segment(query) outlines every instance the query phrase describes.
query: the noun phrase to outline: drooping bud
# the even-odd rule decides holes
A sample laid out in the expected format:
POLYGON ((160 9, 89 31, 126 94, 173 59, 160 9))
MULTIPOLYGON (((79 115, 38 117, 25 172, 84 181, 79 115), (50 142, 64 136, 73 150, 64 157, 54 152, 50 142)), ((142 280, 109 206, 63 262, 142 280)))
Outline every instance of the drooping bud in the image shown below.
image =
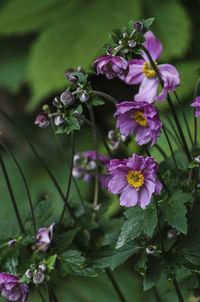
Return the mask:
POLYGON ((147 254, 151 254, 155 253, 155 248, 152 246, 150 246, 146 248, 146 252, 147 254))
POLYGON ((91 171, 95 169, 96 167, 96 162, 93 160, 91 161, 87 164, 87 169, 91 171))
POLYGON ((46 270, 46 265, 44 264, 40 264, 38 268, 40 270, 38 271, 45 272, 46 270))
POLYGON ((70 68, 68 69, 67 69, 65 73, 65 77, 68 79, 70 79, 71 74, 74 72, 74 69, 70 68))
POLYGON ((59 97, 54 97, 53 101, 52 102, 53 106, 57 107, 59 105, 60 101, 59 97))
POLYGON ((47 114, 41 113, 36 117, 35 122, 35 124, 42 128, 47 128, 50 124, 50 120, 47 114))
POLYGON ((26 277, 30 279, 31 279, 33 275, 33 271, 30 269, 28 269, 25 273, 26 277))
POLYGON ((143 23, 140 21, 136 21, 133 26, 136 31, 142 31, 144 27, 143 23))
POLYGON ((33 278, 33 282, 36 284, 40 284, 44 281, 45 277, 43 273, 41 271, 37 271, 34 275, 33 278))
POLYGON ((88 101, 90 97, 86 92, 82 92, 84 93, 80 94, 79 98, 81 103, 84 103, 88 101))
POLYGON ((113 139, 117 136, 116 135, 114 130, 110 130, 108 133, 108 137, 109 139, 113 139))
POLYGON ((79 179, 83 177, 85 170, 83 168, 79 167, 74 167, 72 171, 72 174, 74 177, 79 179))
POLYGON ((70 92, 66 92, 66 91, 62 93, 60 97, 61 102, 66 106, 68 105, 72 105, 74 103, 75 99, 74 95, 70 92))
POLYGON ((167 234, 168 239, 174 239, 178 236, 177 235, 181 234, 175 229, 170 229, 167 234))
POLYGON ((113 47, 108 47, 106 50, 107 55, 112 55, 113 51, 113 47))
POLYGON ((130 48, 133 48, 137 45, 136 41, 132 40, 131 40, 127 42, 129 43, 128 44, 130 48))
POLYGON ((64 118, 61 116, 57 116, 54 118, 54 122, 56 126, 58 126, 60 125, 64 122, 64 118))
POLYGON ((117 150, 118 149, 120 145, 120 141, 118 140, 111 140, 109 144, 110 148, 113 150, 117 150))

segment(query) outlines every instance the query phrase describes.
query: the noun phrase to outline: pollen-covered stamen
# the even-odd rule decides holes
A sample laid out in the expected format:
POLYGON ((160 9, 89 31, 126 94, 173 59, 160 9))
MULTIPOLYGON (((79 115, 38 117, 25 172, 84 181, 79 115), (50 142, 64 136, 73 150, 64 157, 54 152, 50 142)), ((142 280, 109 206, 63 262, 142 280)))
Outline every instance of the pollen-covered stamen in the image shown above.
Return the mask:
MULTIPOLYGON (((155 77, 156 75, 156 74, 151 64, 152 63, 146 62, 145 62, 143 66, 143 71, 146 77, 151 79, 155 77)), ((158 65, 157 62, 154 62, 157 68, 158 65)))
POLYGON ((133 117, 136 122, 137 123, 142 126, 148 126, 148 124, 146 120, 146 118, 143 112, 141 111, 136 111, 133 115, 133 117))
POLYGON ((127 180, 129 184, 133 187, 137 189, 141 187, 144 183, 144 177, 141 171, 138 171, 130 170, 127 175, 127 180))

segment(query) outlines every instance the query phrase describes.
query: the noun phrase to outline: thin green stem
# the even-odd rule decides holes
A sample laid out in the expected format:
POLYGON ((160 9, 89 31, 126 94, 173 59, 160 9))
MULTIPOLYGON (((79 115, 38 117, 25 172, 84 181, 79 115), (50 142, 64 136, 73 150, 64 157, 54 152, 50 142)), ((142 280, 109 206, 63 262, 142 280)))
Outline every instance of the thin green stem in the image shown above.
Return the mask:
POLYGON ((153 292, 156 300, 158 302, 162 302, 162 300, 156 287, 154 286, 152 289, 153 292))
POLYGON ((13 154, 8 148, 7 146, 6 146, 2 143, 0 143, 0 144, 6 151, 11 158, 13 160, 16 165, 21 176, 24 184, 28 199, 29 203, 29 205, 31 213, 32 220, 34 233, 36 239, 36 226, 34 214, 33 206, 30 192, 27 181, 26 180, 25 176, 21 167, 19 163, 13 154))
POLYGON ((86 207, 82 196, 76 181, 75 177, 72 177, 75 187, 77 192, 82 205, 85 211, 86 211, 86 207))
POLYGON ((5 179, 8 190, 14 210, 18 223, 21 233, 24 233, 24 229, 23 225, 18 209, 16 201, 14 195, 9 178, 7 172, 3 159, 0 153, 0 162, 2 169, 3 174, 5 179))
POLYGON ((106 94, 106 93, 94 90, 93 89, 94 94, 98 96, 102 97, 108 100, 113 104, 114 104, 114 105, 119 103, 117 100, 108 94, 106 94))
MULTIPOLYGON (((59 223, 61 224, 63 219, 66 208, 68 204, 68 201, 70 192, 72 176, 73 163, 74 153, 74 131, 72 131, 71 134, 71 157, 70 162, 69 173, 67 189, 65 200, 65 202, 61 215, 59 223)), ((75 217, 73 213, 72 217, 75 219, 75 217)))
POLYGON ((53 290, 52 289, 52 294, 54 301, 54 302, 58 302, 58 300, 53 290))
POLYGON ((50 117, 51 123, 51 125, 53 132, 56 142, 57 145, 59 149, 61 154, 62 154, 63 159, 66 160, 65 152, 64 151, 61 144, 57 134, 56 133, 55 134, 56 130, 52 117, 50 117))
POLYGON ((120 301, 122 302, 126 302, 126 300, 123 295, 120 289, 113 276, 109 269, 105 269, 106 271, 106 273, 113 286, 113 287, 115 290, 118 296, 120 301))
POLYGON ((49 300, 49 302, 53 302, 53 297, 51 288, 47 281, 45 282, 46 284, 47 289, 49 300))
POLYGON ((180 146, 179 143, 176 137, 174 136, 172 131, 164 124, 162 125, 164 125, 167 132, 169 134, 176 144, 178 149, 181 148, 182 148, 181 144, 180 146))
POLYGON ((165 253, 165 250, 163 240, 163 236, 161 226, 159 211, 158 203, 156 199, 154 197, 155 202, 156 212, 158 223, 158 228, 160 240, 160 244, 162 252, 165 253))
POLYGON ((191 212, 193 208, 197 201, 198 197, 198 186, 199 172, 199 167, 197 167, 195 173, 195 188, 194 195, 194 199, 191 209, 191 212))
MULTIPOLYGON (((194 146, 196 146, 197 142, 197 129, 198 131, 197 126, 197 118, 195 116, 195 108, 194 110, 194 146)), ((200 77, 196 85, 194 93, 193 99, 194 101, 197 96, 200 85, 200 77)))
POLYGON ((184 302, 184 300, 181 292, 177 281, 175 278, 173 281, 173 284, 178 298, 179 300, 179 302, 184 302))
POLYGON ((40 286, 36 286, 37 289, 39 294, 42 301, 43 302, 45 302, 45 300, 39 287, 40 286))

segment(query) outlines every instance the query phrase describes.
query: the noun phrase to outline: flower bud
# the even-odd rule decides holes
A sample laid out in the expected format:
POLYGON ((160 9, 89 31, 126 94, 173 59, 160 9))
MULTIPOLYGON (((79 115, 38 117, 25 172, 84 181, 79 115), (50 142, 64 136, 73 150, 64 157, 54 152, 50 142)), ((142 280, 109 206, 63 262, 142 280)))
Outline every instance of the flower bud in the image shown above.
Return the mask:
POLYGON ((86 173, 84 176, 84 181, 89 182, 92 180, 93 176, 91 173, 86 173))
POLYGON ((33 271, 30 269, 28 269, 25 273, 26 277, 30 279, 31 279, 33 275, 33 271))
POLYGON ((47 114, 41 113, 36 117, 35 122, 35 124, 42 128, 45 128, 49 126, 50 124, 50 120, 47 114))
POLYGON ((35 273, 33 277, 33 282, 36 284, 40 284, 44 281, 45 277, 43 273, 40 271, 39 271, 35 273))
POLYGON ((129 48, 128 50, 127 48, 123 50, 123 53, 126 54, 129 52, 129 48))
POLYGON ((70 79, 71 74, 74 72, 74 69, 70 68, 68 69, 67 69, 65 73, 65 77, 68 79, 70 79))
POLYGON ((75 166, 80 164, 81 160, 81 156, 79 154, 75 154, 73 158, 73 163, 75 166))
POLYGON ((109 145, 112 151, 113 150, 117 150, 118 149, 120 145, 120 141, 118 140, 111 140, 109 144, 109 145))
POLYGON ((99 205, 94 205, 94 211, 99 211, 100 209, 100 205, 98 204, 99 205))
POLYGON ((74 177, 79 179, 83 177, 85 170, 83 168, 79 167, 74 167, 72 171, 72 174, 74 177))
POLYGON ((45 272, 46 270, 46 265, 44 264, 40 264, 38 268, 40 270, 38 271, 45 272))
POLYGON ((128 44, 130 48, 133 48, 137 45, 136 41, 132 40, 131 40, 127 42, 129 43, 128 44))
POLYGON ((113 51, 113 47, 108 47, 106 50, 107 55, 112 55, 113 51))
POLYGON ((167 234, 168 239, 174 239, 178 236, 177 235, 181 234, 175 229, 170 229, 167 234))
POLYGON ((109 139, 113 139, 117 136, 116 135, 114 130, 110 130, 108 133, 108 137, 109 139))
POLYGON ((8 244, 9 246, 13 246, 16 242, 18 240, 14 239, 12 239, 8 241, 8 244))
POLYGON ((127 38, 128 37, 128 33, 123 33, 122 37, 123 35, 123 38, 127 38))
POLYGON ((84 72, 84 68, 83 70, 82 66, 78 66, 77 68, 77 72, 85 73, 84 72))
POLYGON ((74 103, 75 99, 74 95, 70 92, 66 92, 66 91, 62 93, 60 97, 61 102, 66 106, 68 105, 72 105, 74 103))
POLYGON ((96 162, 92 160, 92 161, 89 162, 87 166, 87 169, 91 171, 95 169, 96 167, 96 162))
POLYGON ((118 43, 120 45, 122 45, 122 40, 119 40, 118 43))
POLYGON ((136 31, 142 31, 144 27, 143 23, 140 21, 136 21, 133 26, 136 31))
POLYGON ((155 253, 155 248, 152 246, 150 246, 146 248, 146 252, 147 254, 151 254, 155 253))
POLYGON ((195 157, 195 160, 194 158, 195 163, 200 164, 200 155, 199 155, 195 157))
POLYGON ((53 101, 52 102, 53 106, 57 107, 59 105, 60 101, 59 97, 54 97, 53 101))
POLYGON ((78 77, 76 76, 71 75, 69 79, 70 83, 73 84, 77 82, 78 81, 78 77))
POLYGON ((120 137, 122 142, 125 142, 127 138, 127 136, 121 134, 121 136, 120 137))
POLYGON ((60 125, 64 122, 64 118, 61 116, 57 116, 54 118, 54 122, 56 126, 58 126, 60 125))
POLYGON ((86 92, 82 92, 84 93, 80 94, 79 98, 82 104, 83 103, 84 103, 88 101, 90 97, 86 92))
POLYGON ((49 110, 49 106, 46 104, 42 106, 42 110, 45 112, 49 110))

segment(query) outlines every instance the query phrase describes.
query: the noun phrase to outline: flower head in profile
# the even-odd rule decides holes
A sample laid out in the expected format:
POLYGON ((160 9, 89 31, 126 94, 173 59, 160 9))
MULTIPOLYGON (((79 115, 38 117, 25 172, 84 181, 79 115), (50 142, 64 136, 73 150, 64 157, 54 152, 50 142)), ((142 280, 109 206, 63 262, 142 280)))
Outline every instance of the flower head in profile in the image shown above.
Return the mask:
POLYGON ((138 205, 144 209, 151 202, 151 198, 153 193, 160 194, 162 188, 162 184, 157 180, 156 173, 158 170, 158 164, 154 161, 153 157, 145 157, 134 154, 131 158, 125 159, 122 161, 115 159, 110 161, 110 172, 111 178, 108 183, 108 189, 111 193, 116 194, 121 194, 120 199, 120 205, 128 207, 138 205))
POLYGON ((146 102, 124 102, 116 105, 117 110, 114 116, 118 116, 117 120, 116 127, 119 128, 122 135, 127 136, 134 133, 136 134, 136 142, 140 145, 146 144, 150 141, 152 141, 151 146, 153 146, 156 142, 157 136, 158 138, 161 134, 162 123, 160 120, 159 115, 153 104, 150 104, 146 102))
POLYGON ((195 117, 199 117, 200 115, 200 97, 196 97, 195 99, 195 103, 194 101, 190 106, 194 107, 195 109, 196 107, 195 113, 195 117))
POLYGON ((144 36, 146 40, 143 44, 150 54, 153 60, 159 71, 161 77, 163 81, 163 88, 160 94, 157 95, 159 80, 150 62, 143 50, 142 59, 133 59, 129 64, 129 70, 128 75, 124 78, 124 82, 131 85, 136 84, 140 84, 139 93, 135 97, 135 101, 145 101, 151 103, 155 101, 162 102, 166 100, 168 91, 170 92, 175 90, 180 83, 180 77, 178 72, 175 67, 169 64, 163 64, 159 65, 156 61, 162 54, 162 46, 161 42, 157 39, 151 31, 148 31, 144 36))
POLYGON ((35 247, 37 252, 45 252, 48 248, 53 238, 53 229, 55 225, 55 223, 53 223, 47 228, 44 227, 39 229, 37 234, 36 235, 37 242, 35 247))
POLYGON ((126 76, 128 72, 129 65, 127 61, 123 58, 119 56, 105 55, 103 55, 94 61, 93 66, 97 63, 97 74, 103 74, 105 75, 107 79, 112 79, 116 77, 126 76))
POLYGON ((29 292, 29 288, 27 284, 24 282, 20 283, 18 278, 13 275, 12 275, 4 272, 0 273, 0 291, 2 296, 6 298, 10 301, 17 301, 21 298, 22 300, 20 301, 24 302, 27 301, 28 296, 29 292))

